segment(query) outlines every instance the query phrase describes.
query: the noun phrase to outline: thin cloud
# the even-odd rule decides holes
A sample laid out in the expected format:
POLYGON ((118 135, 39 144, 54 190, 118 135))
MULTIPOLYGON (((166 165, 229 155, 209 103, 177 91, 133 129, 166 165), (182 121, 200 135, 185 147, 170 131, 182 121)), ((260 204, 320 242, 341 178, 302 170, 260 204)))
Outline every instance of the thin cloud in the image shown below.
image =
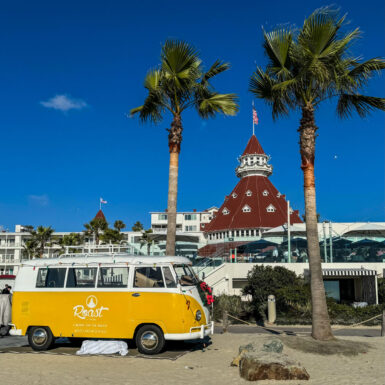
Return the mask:
POLYGON ((44 195, 29 195, 28 198, 29 202, 35 205, 37 205, 43 207, 48 206, 49 204, 49 198, 47 194, 42 194, 44 195))
POLYGON ((73 109, 80 110, 87 107, 88 106, 86 102, 84 100, 71 98, 70 96, 63 94, 59 95, 56 95, 46 101, 41 101, 40 104, 46 108, 50 108, 64 112, 66 112, 73 109))

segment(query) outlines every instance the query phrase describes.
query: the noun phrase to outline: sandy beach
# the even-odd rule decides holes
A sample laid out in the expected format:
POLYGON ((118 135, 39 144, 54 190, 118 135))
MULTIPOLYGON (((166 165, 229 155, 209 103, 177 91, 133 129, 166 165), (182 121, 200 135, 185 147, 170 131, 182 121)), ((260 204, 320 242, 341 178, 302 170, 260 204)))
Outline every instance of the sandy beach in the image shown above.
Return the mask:
MULTIPOLYGON (((61 385, 73 383, 86 385, 111 384, 199 384, 204 383, 210 385, 244 384, 249 383, 239 377, 238 368, 229 366, 231 361, 236 355, 239 345, 253 341, 265 341, 269 336, 245 334, 240 335, 232 334, 213 335, 211 345, 203 351, 197 351, 186 354, 175 361, 165 360, 123 357, 88 357, 66 356, 46 354, 16 354, 8 353, 0 354, 0 385, 23 384, 33 385, 54 384, 61 385)), ((369 347, 365 353, 361 353, 355 356, 311 354, 289 348, 286 343, 283 351, 293 359, 299 361, 304 365, 311 377, 310 381, 266 381, 258 382, 266 385, 275 384, 299 384, 340 385, 385 384, 385 339, 378 337, 371 338, 357 337, 343 337, 344 340, 368 343, 369 347)))

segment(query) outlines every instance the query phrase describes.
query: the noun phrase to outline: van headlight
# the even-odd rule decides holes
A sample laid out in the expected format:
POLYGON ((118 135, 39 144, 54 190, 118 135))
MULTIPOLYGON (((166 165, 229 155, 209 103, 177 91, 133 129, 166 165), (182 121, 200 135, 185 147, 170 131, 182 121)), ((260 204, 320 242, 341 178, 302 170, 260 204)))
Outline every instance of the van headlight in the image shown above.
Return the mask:
POLYGON ((196 311, 196 315, 195 317, 197 321, 200 321, 202 317, 201 311, 199 310, 196 311))

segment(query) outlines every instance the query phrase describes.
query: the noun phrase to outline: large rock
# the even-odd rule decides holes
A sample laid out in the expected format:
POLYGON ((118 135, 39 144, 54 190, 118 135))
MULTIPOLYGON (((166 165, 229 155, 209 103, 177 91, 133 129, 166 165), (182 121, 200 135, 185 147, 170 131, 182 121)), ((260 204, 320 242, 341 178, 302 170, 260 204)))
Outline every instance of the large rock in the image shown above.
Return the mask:
POLYGON ((275 339, 270 340, 266 343, 263 346, 262 350, 268 352, 270 352, 281 353, 283 349, 283 344, 280 339, 275 338, 275 339))
POLYGON ((310 377, 305 368, 298 363, 292 361, 284 354, 262 351, 258 351, 256 352, 243 352, 239 364, 240 376, 248 381, 267 380, 308 380, 310 377))
POLYGON ((261 347, 261 341, 252 342, 246 345, 241 345, 239 348, 239 352, 237 357, 235 357, 231 363, 231 366, 239 366, 240 361, 245 353, 250 352, 264 351, 269 352, 281 353, 283 349, 283 344, 278 338, 274 338, 269 340, 261 347))

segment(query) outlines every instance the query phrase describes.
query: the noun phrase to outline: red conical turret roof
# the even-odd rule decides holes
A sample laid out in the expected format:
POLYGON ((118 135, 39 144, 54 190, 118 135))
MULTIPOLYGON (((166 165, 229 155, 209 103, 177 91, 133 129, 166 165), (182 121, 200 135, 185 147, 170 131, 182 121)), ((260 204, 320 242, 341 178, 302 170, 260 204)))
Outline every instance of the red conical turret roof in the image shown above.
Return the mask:
POLYGON ((94 219, 101 219, 105 221, 106 221, 105 215, 104 214, 102 210, 100 209, 97 213, 94 219))
POLYGON ((261 145, 255 135, 253 134, 250 138, 244 151, 242 155, 242 156, 250 154, 265 154, 265 153, 261 145))

